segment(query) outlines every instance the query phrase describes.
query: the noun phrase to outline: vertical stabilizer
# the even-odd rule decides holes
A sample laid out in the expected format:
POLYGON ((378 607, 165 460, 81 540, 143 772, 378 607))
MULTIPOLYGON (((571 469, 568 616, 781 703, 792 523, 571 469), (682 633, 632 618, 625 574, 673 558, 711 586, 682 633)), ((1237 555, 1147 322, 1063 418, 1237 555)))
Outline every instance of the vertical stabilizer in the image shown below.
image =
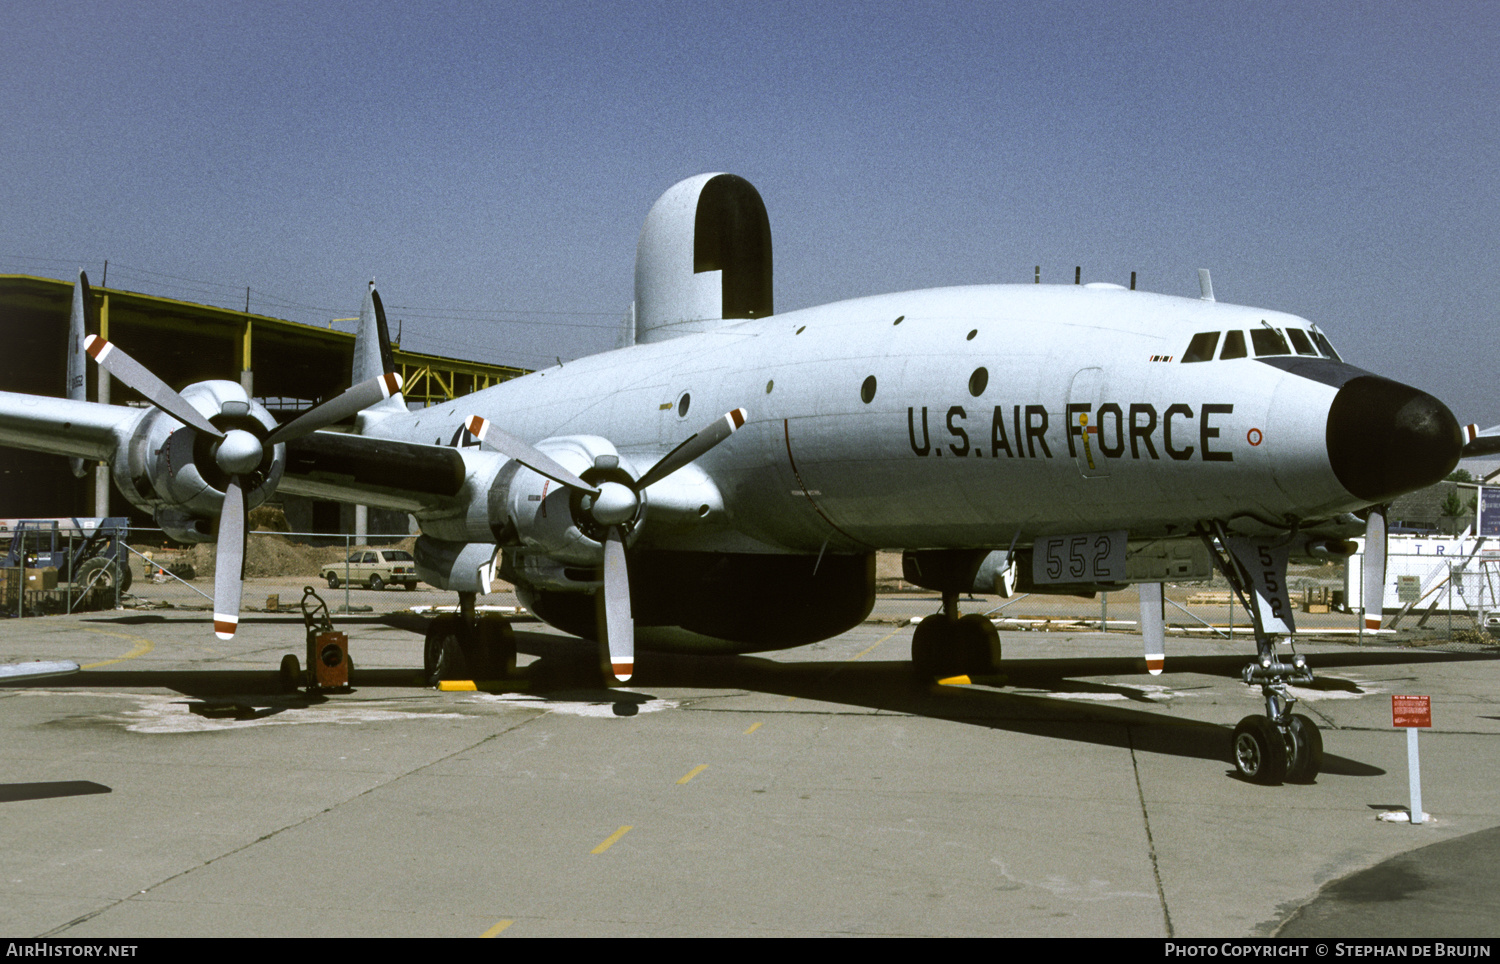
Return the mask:
MULTIPOLYGON (((84 349, 84 340, 87 333, 89 312, 92 308, 92 294, 86 274, 81 268, 74 285, 69 324, 66 375, 66 397, 74 401, 87 401, 86 373, 87 367, 84 349)), ((72 471, 76 478, 84 478, 89 471, 83 459, 75 457, 69 460, 72 471)))
MULTIPOLYGON (((356 385, 395 370, 395 366, 384 308, 375 285, 371 280, 361 310, 354 348, 350 384, 356 385)), ((399 391, 362 411, 357 418, 357 431, 363 433, 371 422, 395 413, 404 413, 406 409, 404 397, 399 391)))

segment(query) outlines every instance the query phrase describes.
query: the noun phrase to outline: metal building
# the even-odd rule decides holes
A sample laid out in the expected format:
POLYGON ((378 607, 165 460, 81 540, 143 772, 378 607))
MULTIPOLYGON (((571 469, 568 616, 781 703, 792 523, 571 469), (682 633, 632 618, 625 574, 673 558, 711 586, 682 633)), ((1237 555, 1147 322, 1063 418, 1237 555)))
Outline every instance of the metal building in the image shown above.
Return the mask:
MULTIPOLYGON (((93 287, 96 313, 90 329, 149 365, 158 376, 175 387, 211 378, 239 381, 281 418, 348 388, 354 335, 338 330, 127 291, 93 287)), ((57 396, 64 394, 68 319, 72 295, 72 282, 21 275, 0 275, 0 391, 57 396)), ((75 479, 66 458, 0 447, 0 517, 124 516, 133 509, 106 485, 108 506, 99 505, 94 478, 75 479)), ((527 370, 409 352, 395 347, 393 352, 409 404, 433 405, 517 376, 527 370)), ((138 396, 94 367, 89 378, 89 399, 117 404, 144 404, 138 396)))

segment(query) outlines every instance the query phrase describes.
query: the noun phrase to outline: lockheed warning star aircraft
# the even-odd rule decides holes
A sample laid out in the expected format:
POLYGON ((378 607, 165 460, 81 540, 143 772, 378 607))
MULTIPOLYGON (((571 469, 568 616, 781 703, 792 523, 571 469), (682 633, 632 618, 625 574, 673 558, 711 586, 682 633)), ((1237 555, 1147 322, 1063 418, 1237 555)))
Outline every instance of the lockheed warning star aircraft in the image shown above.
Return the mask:
POLYGON ((1242 775, 1264 783, 1313 779, 1322 764, 1321 736, 1288 689, 1313 678, 1302 657, 1279 650, 1296 635, 1285 579, 1289 559, 1344 557, 1368 526, 1376 600, 1383 573, 1383 502, 1446 477, 1461 456, 1500 449, 1494 437, 1466 438, 1452 414, 1435 397, 1345 364, 1317 326, 1290 314, 1214 302, 1205 272, 1201 299, 1162 296, 1108 284, 961 287, 880 295, 777 315, 773 312, 771 234, 762 198, 743 178, 709 173, 676 184, 652 206, 639 239, 633 306, 618 350, 558 365, 439 406, 408 412, 392 369, 381 301, 372 286, 366 297, 349 391, 282 426, 235 382, 204 381, 175 392, 118 347, 81 333, 90 300, 82 276, 74 307, 75 345, 155 406, 146 410, 0 393, 0 443, 110 463, 117 487, 177 540, 218 540, 214 627, 227 638, 238 620, 246 511, 278 492, 409 511, 422 526, 415 553, 422 580, 459 594, 460 614, 433 621, 424 660, 432 679, 464 667, 476 676, 509 672, 516 653, 508 628, 474 616, 476 598, 503 576, 537 617, 572 634, 605 641, 615 676, 630 678, 635 648, 735 654, 801 645, 834 636, 861 622, 874 604, 874 551, 902 549, 907 580, 942 593, 942 609, 915 629, 911 659, 919 676, 993 672, 1002 651, 991 621, 957 609, 961 594, 977 590, 1087 594, 1139 583, 1148 666, 1161 669, 1162 582, 1223 572, 1256 622, 1257 653, 1244 678, 1262 689, 1266 710, 1236 727, 1232 754, 1242 775), (353 432, 326 430, 353 415, 353 432))

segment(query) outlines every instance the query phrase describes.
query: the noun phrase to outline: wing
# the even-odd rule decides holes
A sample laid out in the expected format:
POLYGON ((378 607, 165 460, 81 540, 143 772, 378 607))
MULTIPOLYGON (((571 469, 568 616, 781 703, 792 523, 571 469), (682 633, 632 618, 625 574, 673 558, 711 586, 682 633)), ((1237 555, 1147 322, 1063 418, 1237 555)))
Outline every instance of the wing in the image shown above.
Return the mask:
POLYGON ((109 462, 129 438, 145 410, 65 399, 0 392, 0 445, 109 462))

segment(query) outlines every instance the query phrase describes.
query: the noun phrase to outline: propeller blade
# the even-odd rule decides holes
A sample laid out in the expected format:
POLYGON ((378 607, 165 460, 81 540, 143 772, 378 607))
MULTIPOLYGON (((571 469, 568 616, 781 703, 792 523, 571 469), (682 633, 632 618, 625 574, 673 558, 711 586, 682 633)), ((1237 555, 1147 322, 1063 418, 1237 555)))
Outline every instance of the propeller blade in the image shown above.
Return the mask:
POLYGON ((85 339, 84 346, 86 351, 99 365, 124 384, 144 396, 155 406, 188 426, 214 437, 222 437, 223 433, 213 425, 185 399, 142 365, 118 347, 97 336, 90 335, 85 339))
POLYGON ((536 472, 565 486, 598 496, 599 490, 585 482, 553 459, 527 443, 495 427, 485 419, 476 415, 469 418, 465 426, 468 432, 483 444, 536 472))
POLYGON ((357 413, 399 392, 402 387, 402 378, 394 372, 387 372, 353 386, 334 398, 314 407, 289 423, 278 427, 267 439, 266 444, 275 444, 300 438, 357 413))
POLYGON ((1364 628, 1377 631, 1382 623, 1387 547, 1387 530, 1384 506, 1374 506, 1369 510, 1364 548, 1362 578, 1362 607, 1364 611, 1364 628))
MULTIPOLYGON (((66 392, 69 399, 77 401, 87 401, 86 373, 87 367, 83 344, 87 326, 88 308, 91 302, 91 291, 86 274, 81 268, 74 286, 70 314, 66 377, 66 392)), ((74 477, 84 478, 89 470, 82 458, 74 457, 69 460, 74 477)))
POLYGON ((726 439, 735 431, 746 423, 747 411, 740 407, 728 413, 686 440, 662 458, 636 482, 637 491, 642 490, 697 459, 726 439))
POLYGON ((1138 584, 1140 613, 1140 626, 1143 638, 1145 661, 1150 675, 1160 675, 1164 668, 1164 649, 1163 583, 1149 582, 1138 584))
POLYGON ((619 527, 611 526, 607 531, 604 543, 604 599, 607 642, 613 674, 622 682, 630 679, 633 673, 634 638, 628 574, 622 537, 619 527))
POLYGON ((1481 435, 1478 425, 1470 424, 1464 428, 1464 438, 1466 443, 1460 453, 1460 459, 1492 455, 1500 452, 1500 434, 1488 435, 1481 435))
POLYGON ((214 607, 214 628, 218 638, 226 640, 232 638, 237 630, 242 592, 246 533, 246 507, 245 498, 238 476, 231 476, 220 517, 215 566, 214 607))

